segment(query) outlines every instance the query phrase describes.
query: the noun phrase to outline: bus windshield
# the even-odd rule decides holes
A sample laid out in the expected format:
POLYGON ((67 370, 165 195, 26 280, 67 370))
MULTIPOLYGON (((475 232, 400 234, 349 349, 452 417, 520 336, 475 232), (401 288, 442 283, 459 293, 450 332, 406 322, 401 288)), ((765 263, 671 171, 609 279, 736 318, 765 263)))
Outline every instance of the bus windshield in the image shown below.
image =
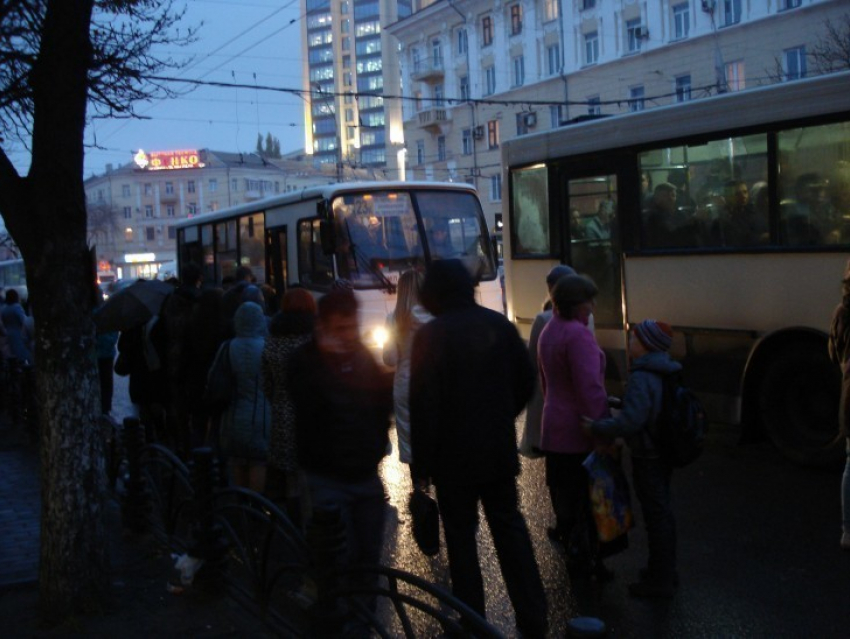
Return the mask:
POLYGON ((395 285, 401 272, 413 268, 424 269, 429 260, 458 258, 462 260, 477 279, 494 279, 495 268, 491 250, 486 240, 483 218, 478 201, 472 193, 454 191, 424 190, 420 191, 395 191, 346 194, 336 197, 331 203, 337 231, 337 263, 340 276, 350 281, 355 288, 371 288, 395 285))

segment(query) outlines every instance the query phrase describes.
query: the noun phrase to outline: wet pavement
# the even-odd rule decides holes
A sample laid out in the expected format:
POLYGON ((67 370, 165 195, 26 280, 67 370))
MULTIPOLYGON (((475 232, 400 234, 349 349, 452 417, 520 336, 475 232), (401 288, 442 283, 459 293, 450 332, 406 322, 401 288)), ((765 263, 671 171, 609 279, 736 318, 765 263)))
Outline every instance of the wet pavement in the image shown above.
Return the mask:
MULTIPOLYGON (((593 615, 605 621, 610 637, 850 637, 850 553, 839 550, 840 524, 839 491, 841 467, 821 470, 798 467, 780 457, 768 444, 737 446, 735 429, 714 426, 706 455, 674 476, 674 496, 678 522, 681 587, 670 602, 630 599, 626 589, 645 561, 646 542, 638 507, 636 528, 630 535, 630 549, 606 562, 616 575, 612 583, 576 592, 567 575, 561 548, 548 540, 545 530, 552 523, 541 460, 524 460, 519 490, 549 601, 551 637, 567 637, 567 622, 578 615, 593 615)), ((126 625, 126 636, 146 636, 155 629, 169 628, 182 636, 264 636, 262 626, 232 603, 205 602, 198 598, 168 596, 164 581, 172 576, 169 556, 145 547, 118 543, 116 566, 125 570, 118 586, 118 612, 69 635, 94 636, 126 625), (144 550, 143 556, 124 556, 128 548, 144 550), (151 605, 162 618, 150 617, 151 605)), ((25 608, 34 601, 38 548, 38 519, 37 458, 31 448, 17 444, 4 431, 0 449, 0 613, 19 613, 21 632, 12 631, 12 636, 34 636, 35 612, 25 608)), ((394 454, 385 460, 382 470, 392 507, 383 562, 450 588, 445 549, 431 559, 421 554, 413 541, 406 503, 410 485, 407 471, 394 454)), ((487 592, 487 619, 509 637, 515 635, 512 610, 501 577, 490 537, 482 518, 479 548, 487 592)), ((131 414, 125 379, 116 378, 115 417, 131 414)))

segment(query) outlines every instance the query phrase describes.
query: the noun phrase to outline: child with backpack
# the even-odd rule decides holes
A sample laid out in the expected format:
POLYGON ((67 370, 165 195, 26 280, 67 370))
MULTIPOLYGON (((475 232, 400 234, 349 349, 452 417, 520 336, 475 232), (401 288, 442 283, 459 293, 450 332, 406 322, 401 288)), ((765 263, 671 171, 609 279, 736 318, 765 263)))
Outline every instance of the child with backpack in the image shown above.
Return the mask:
POLYGON ((629 585, 629 593, 635 597, 671 598, 678 581, 676 569, 676 526, 671 503, 671 478, 673 463, 659 451, 655 426, 662 411, 665 378, 680 373, 682 366, 670 358, 668 351, 672 343, 672 329, 668 324, 647 319, 634 326, 629 336, 628 351, 630 362, 630 376, 619 415, 594 421, 585 418, 584 427, 590 434, 606 439, 624 437, 631 451, 634 489, 641 506, 648 539, 648 566, 640 572, 640 580, 629 585))

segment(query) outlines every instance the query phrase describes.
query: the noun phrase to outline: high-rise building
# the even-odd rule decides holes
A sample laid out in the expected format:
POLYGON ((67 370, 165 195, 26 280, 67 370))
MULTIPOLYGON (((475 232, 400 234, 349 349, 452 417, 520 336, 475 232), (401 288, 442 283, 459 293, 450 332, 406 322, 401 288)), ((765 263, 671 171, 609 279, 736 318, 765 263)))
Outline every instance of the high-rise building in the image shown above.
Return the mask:
POLYGON ((389 179, 403 179, 403 132, 401 124, 401 105, 399 100, 385 100, 384 95, 401 95, 401 77, 398 62, 398 43, 381 28, 411 14, 411 0, 302 0, 302 31, 305 96, 308 104, 305 110, 305 150, 313 156, 314 163, 335 165, 337 178, 346 180, 349 168, 365 168, 381 171, 389 179))

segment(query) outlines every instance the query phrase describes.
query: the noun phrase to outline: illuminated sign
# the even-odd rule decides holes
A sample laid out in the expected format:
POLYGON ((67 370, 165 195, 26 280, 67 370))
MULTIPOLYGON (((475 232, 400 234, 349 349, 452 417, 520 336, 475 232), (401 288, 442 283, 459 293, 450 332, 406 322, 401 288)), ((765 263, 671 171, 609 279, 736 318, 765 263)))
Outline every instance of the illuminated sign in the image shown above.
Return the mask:
POLYGON ((154 253, 142 253, 140 254, 125 254, 124 259, 126 263, 139 263, 152 262, 156 261, 156 257, 154 253))
POLYGON ((134 157, 134 161, 139 168, 150 170, 164 170, 183 169, 202 168, 206 165, 201 161, 197 150, 186 150, 154 152, 146 153, 140 149, 134 157))

